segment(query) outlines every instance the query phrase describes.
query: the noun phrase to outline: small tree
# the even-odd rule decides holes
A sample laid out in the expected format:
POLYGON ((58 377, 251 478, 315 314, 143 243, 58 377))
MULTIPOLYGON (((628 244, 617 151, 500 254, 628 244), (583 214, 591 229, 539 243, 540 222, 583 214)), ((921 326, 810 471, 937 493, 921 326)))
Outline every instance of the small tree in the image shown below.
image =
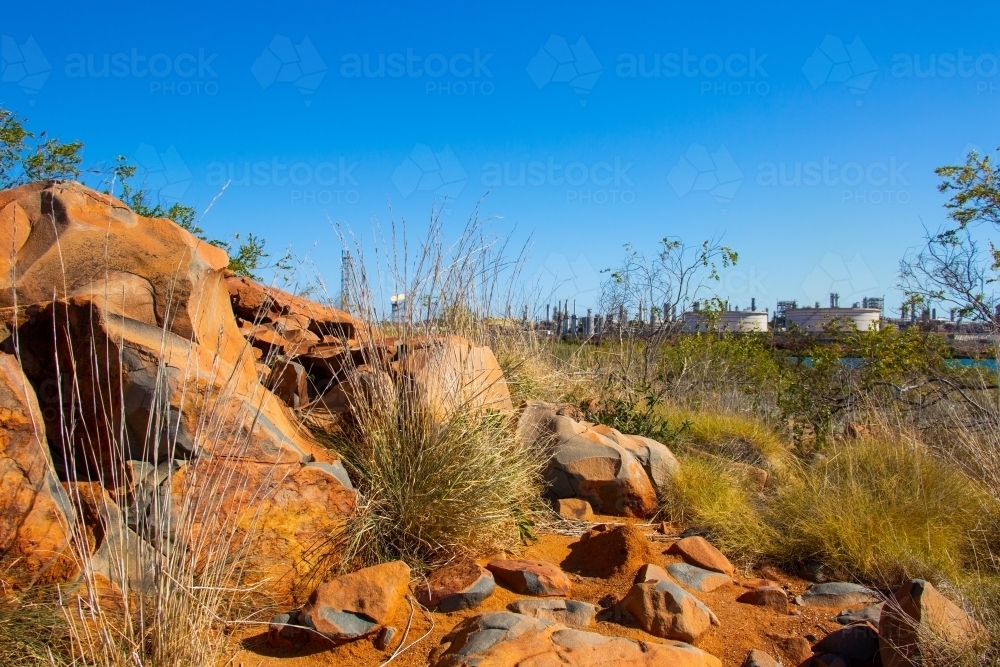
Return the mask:
POLYGON ((83 145, 80 141, 62 143, 58 138, 48 138, 44 131, 37 137, 23 126, 27 119, 22 120, 12 112, 0 107, 0 189, 6 189, 39 180, 58 179, 73 179, 79 176, 83 145))
POLYGON ((959 316, 998 325, 1000 321, 997 308, 1000 304, 1000 297, 993 286, 1000 277, 1000 251, 992 240, 988 241, 989 251, 984 249, 973 233, 973 229, 985 225, 1000 230, 1000 167, 994 165, 988 155, 981 157, 974 151, 969 153, 965 165, 939 167, 935 172, 944 179, 938 189, 952 196, 944 207, 949 211, 948 216, 955 224, 936 233, 927 233, 921 250, 906 255, 900 266, 900 286, 912 303, 940 303, 952 307, 959 316))

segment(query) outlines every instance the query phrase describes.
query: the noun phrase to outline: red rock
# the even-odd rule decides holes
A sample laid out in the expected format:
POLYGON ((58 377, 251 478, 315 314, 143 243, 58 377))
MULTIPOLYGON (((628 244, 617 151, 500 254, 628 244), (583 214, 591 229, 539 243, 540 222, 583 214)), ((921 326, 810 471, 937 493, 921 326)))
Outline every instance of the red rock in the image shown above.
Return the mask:
POLYGON ((408 341, 399 348, 399 364, 404 380, 436 420, 445 420, 459 408, 477 410, 513 410, 510 393, 502 371, 492 351, 487 347, 474 345, 469 341, 458 336, 445 336, 408 341))
POLYGON ((492 594, 495 588, 495 581, 492 574, 471 560, 465 559, 435 570, 426 580, 417 586, 417 598, 425 607, 447 613, 476 607, 492 594))
POLYGON ((675 543, 666 552, 680 555, 689 563, 705 569, 723 573, 732 577, 735 570, 733 566, 727 558, 705 539, 699 536, 694 536, 681 539, 675 543))
POLYGON ((233 311, 242 319, 255 323, 287 323, 290 318, 298 326, 308 330, 320 337, 331 336, 338 340, 356 338, 366 329, 362 323, 347 312, 293 295, 277 288, 263 285, 245 277, 233 276, 226 279, 225 284, 231 300, 233 311))
POLYGON ((699 600, 672 581, 652 581, 654 582, 634 584, 619 606, 634 617, 644 631, 658 637, 689 642, 694 641, 709 629, 711 625, 719 625, 719 621, 713 612, 699 600))
POLYGON ((780 667, 780 663, 764 651, 753 649, 747 654, 741 667, 780 667))
POLYGON ((982 630, 976 621, 959 607, 938 592, 929 582, 914 579, 904 584, 883 607, 879 623, 879 653, 884 667, 907 667, 921 663, 925 647, 922 642, 928 633, 939 638, 956 648, 970 644, 982 630))
POLYGON ((408 591, 411 569, 399 560, 356 571, 336 578, 317 587, 299 614, 300 620, 332 641, 350 640, 375 633, 390 623, 408 591))
POLYGON ((543 473, 550 486, 550 495, 557 499, 578 498, 588 501, 597 513, 610 515, 644 517, 652 516, 660 509, 656 492, 643 466, 630 451, 612 440, 566 416, 558 414, 558 406, 533 400, 524 409, 518 421, 517 437, 525 446, 543 449, 548 456, 549 461, 543 473))
POLYGON ((563 571, 555 565, 541 561, 525 560, 496 560, 488 563, 486 567, 500 584, 516 593, 535 596, 569 596, 572 586, 570 581, 563 571))
POLYGON ((784 615, 788 613, 788 597, 786 592, 781 588, 770 586, 764 586, 752 589, 744 593, 737 598, 738 602, 771 608, 771 609, 780 614, 784 615))
POLYGON ((66 580, 77 571, 70 551, 71 531, 76 522, 73 507, 54 474, 45 433, 45 424, 34 390, 23 373, 16 357, 0 353, 0 560, 4 580, 26 588, 34 583, 66 580))
POLYGON ((182 532, 173 539, 182 543, 205 546, 213 544, 212 534, 230 537, 233 544, 246 544, 241 562, 242 585, 255 584, 278 600, 303 598, 300 588, 317 567, 336 554, 334 537, 340 534, 355 506, 356 494, 338 476, 344 472, 327 464, 292 463, 283 465, 229 459, 203 459, 187 464, 172 475, 169 481, 174 517, 185 517, 182 532))
POLYGON ((571 498, 569 499, 557 499, 555 503, 555 508, 558 515, 563 519, 593 522, 595 518, 594 513, 590 505, 587 501, 582 499, 571 498))
POLYGON ((813 655, 811 644, 805 638, 794 636, 778 636, 773 638, 774 645, 780 655, 790 666, 802 667, 807 666, 813 655))
POLYGON ((642 583, 646 583, 658 581, 673 581, 666 571, 661 567, 655 564, 644 564, 638 571, 634 580, 634 584, 642 583))
POLYGON ((476 615, 461 622, 443 639, 441 645, 431 656, 431 667, 509 667, 516 665, 527 667, 554 667, 571 665, 575 667, 657 667, 665 665, 672 667, 721 667, 722 663, 709 653, 682 642, 655 643, 635 641, 567 628, 563 625, 510 612, 496 612, 476 615))

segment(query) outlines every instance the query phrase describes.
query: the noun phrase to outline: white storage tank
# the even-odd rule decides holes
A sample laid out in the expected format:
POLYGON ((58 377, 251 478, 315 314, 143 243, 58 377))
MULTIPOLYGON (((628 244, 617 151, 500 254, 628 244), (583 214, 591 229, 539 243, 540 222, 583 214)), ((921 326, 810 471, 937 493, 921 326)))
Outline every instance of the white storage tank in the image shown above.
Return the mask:
POLYGON ((794 326, 802 330, 812 332, 824 332, 831 323, 835 321, 840 325, 848 328, 852 326, 861 332, 879 328, 881 316, 881 310, 876 308, 849 308, 831 307, 829 308, 791 308, 784 311, 785 320, 788 327, 794 326))
MULTIPOLYGON (((715 324, 715 331, 742 332, 768 332, 768 312, 749 311, 724 311, 717 314, 717 320, 715 324)), ((685 312, 682 316, 682 329, 687 332, 705 332, 709 330, 709 321, 707 316, 700 312, 685 312)))

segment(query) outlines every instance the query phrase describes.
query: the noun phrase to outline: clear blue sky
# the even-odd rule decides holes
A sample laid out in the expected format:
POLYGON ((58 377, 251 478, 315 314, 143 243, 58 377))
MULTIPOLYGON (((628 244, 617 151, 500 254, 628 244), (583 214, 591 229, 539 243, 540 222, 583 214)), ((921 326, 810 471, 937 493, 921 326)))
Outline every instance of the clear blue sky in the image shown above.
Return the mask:
POLYGON ((308 252, 332 283, 339 271, 339 244, 328 220, 339 221, 370 237, 373 217, 387 221, 389 207, 416 226, 425 224, 434 197, 450 196, 445 225, 456 231, 484 192, 483 213, 501 216, 496 229, 534 238, 527 276, 586 307, 594 299, 598 271, 619 261, 625 242, 648 247, 667 234, 693 242, 719 234, 741 254, 738 269, 727 274, 718 292, 739 305, 773 306, 777 299, 820 300, 838 290, 842 303, 885 294, 894 306, 897 261, 930 228, 945 222, 934 167, 956 161, 968 148, 996 149, 1000 106, 1000 6, 861 3, 618 3, 439 3, 432 7, 382 3, 331 3, 306 9, 291 3, 174 3, 10 4, 4 10, 1 103, 61 138, 84 140, 88 165, 127 155, 147 169, 146 181, 204 211, 230 177, 234 182, 201 222, 212 236, 251 232, 266 236, 270 248, 308 252))

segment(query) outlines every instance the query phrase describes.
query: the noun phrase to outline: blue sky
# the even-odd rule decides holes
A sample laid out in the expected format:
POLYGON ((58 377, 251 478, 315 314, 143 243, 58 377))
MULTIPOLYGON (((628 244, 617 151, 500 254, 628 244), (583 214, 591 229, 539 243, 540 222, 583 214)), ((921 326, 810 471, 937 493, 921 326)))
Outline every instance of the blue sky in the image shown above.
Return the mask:
POLYGON ((666 234, 692 242, 719 235, 740 253, 740 263, 716 288, 735 305, 773 306, 777 299, 822 300, 836 290, 844 303, 884 294, 895 307, 897 261, 921 239, 923 225, 934 229, 945 221, 933 168, 957 161, 969 148, 996 149, 1000 95, 998 6, 980 5, 972 15, 927 4, 828 3, 814 8, 795 3, 749 6, 745 3, 439 3, 433 8, 387 3, 332 3, 313 9, 269 2, 221 6, 178 2, 165 4, 40 7, 21 2, 5 8, 0 104, 30 118, 32 127, 86 143, 86 163, 107 163, 121 153, 140 165, 166 202, 176 197, 205 211, 227 179, 234 181, 203 218, 202 226, 215 237, 250 232, 266 237, 270 249, 308 253, 325 276, 335 283, 340 249, 331 219, 370 239, 373 218, 386 223, 390 209, 418 230, 426 223, 433 200, 449 195, 444 226, 456 234, 479 198, 498 231, 533 243, 526 275, 550 297, 576 299, 581 310, 595 301, 599 271, 620 261, 624 243, 650 248, 666 234))

